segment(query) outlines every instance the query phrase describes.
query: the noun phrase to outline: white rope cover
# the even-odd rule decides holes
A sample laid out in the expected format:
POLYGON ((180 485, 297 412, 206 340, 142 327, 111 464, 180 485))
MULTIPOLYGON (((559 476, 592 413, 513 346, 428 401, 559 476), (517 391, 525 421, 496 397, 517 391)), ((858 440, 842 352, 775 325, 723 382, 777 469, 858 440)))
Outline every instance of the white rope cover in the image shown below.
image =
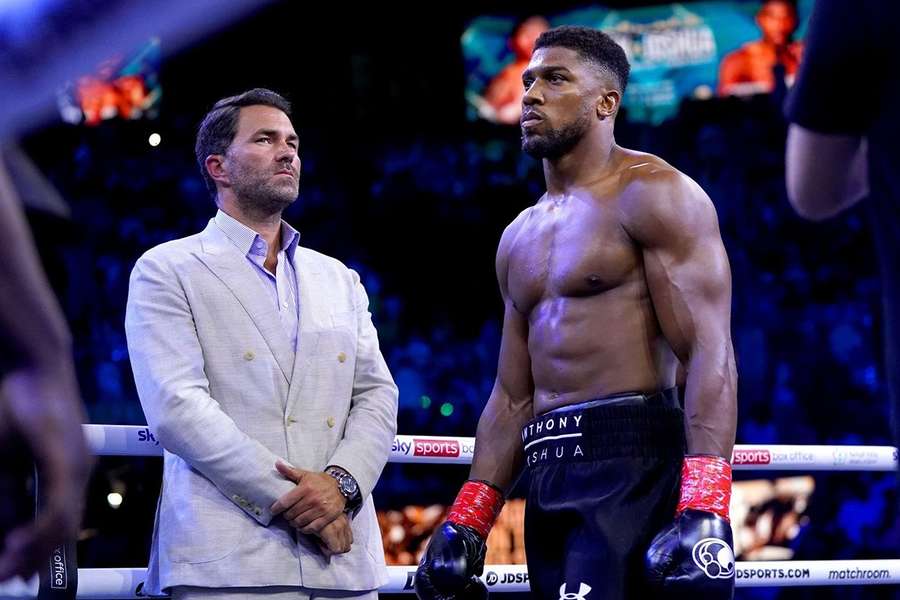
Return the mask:
MULTIPOLYGON (((896 584, 900 583, 900 560, 885 560, 764 561, 742 562, 736 563, 736 587, 791 587, 896 584)), ((79 569, 77 598, 85 600, 117 599, 147 597, 142 588, 147 569, 119 568, 115 569, 79 569)), ((486 565, 482 577, 491 592, 529 592, 526 565, 486 565)), ((413 593, 414 566, 388 566, 390 581, 379 590, 383 593, 413 593)), ((0 584, 0 598, 31 598, 37 596, 37 578, 27 583, 19 581, 0 584)))
MULTIPOLYGON (((813 445, 736 445, 732 461, 734 470, 819 471, 891 471, 897 468, 897 449, 889 446, 813 445)), ((474 438, 418 435, 396 435, 388 462, 401 463, 470 464, 474 449, 474 438)), ((147 426, 84 425, 86 437, 95 454, 102 456, 162 456, 162 448, 147 426)))

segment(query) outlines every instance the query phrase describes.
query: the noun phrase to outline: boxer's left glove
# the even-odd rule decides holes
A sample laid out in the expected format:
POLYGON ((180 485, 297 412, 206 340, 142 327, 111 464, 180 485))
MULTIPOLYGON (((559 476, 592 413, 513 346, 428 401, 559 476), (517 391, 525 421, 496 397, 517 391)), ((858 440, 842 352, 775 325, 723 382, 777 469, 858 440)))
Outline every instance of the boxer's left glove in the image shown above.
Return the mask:
POLYGON ((489 596, 486 587, 478 577, 483 572, 487 537, 504 503, 503 493, 491 484, 480 481, 467 481, 461 489, 444 523, 435 531, 415 575, 415 590, 419 600, 484 600, 489 596))
POLYGON ((735 568, 732 535, 729 519, 729 505, 731 493, 731 464, 723 458, 710 455, 689 455, 684 458, 681 477, 681 494, 674 521, 654 538, 645 556, 645 563, 648 582, 654 593, 653 597, 663 600, 695 600, 699 598, 706 600, 731 600, 734 594, 735 568))

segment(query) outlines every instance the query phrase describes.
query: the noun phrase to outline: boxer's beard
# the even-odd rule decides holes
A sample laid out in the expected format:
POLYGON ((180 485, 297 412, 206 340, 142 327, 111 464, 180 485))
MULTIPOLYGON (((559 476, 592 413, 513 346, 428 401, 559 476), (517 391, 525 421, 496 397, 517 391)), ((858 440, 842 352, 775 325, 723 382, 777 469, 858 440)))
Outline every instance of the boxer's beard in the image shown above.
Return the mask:
POLYGON ((590 117, 589 113, 584 113, 572 122, 557 129, 551 129, 545 133, 533 133, 529 135, 522 134, 522 149, 533 158, 554 160, 559 158, 572 150, 586 133, 590 125, 590 117))

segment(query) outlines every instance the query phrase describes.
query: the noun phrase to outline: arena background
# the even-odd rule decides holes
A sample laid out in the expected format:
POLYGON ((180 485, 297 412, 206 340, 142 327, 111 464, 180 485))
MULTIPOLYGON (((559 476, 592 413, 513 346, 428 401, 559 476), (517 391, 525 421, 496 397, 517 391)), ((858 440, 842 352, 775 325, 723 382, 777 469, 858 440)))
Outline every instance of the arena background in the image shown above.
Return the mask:
MULTIPOLYGON (((191 153, 197 124, 214 100, 256 86, 274 88, 293 101, 303 164, 300 198, 285 217, 302 232, 302 244, 336 257, 358 270, 369 292, 383 351, 400 389, 399 433, 474 435, 476 420, 494 381, 501 311, 492 260, 502 228, 543 192, 541 166, 520 151, 517 127, 491 123, 474 112, 470 93, 486 83, 465 42, 487 22, 498 37, 531 15, 544 15, 553 25, 592 11, 628 10, 647 5, 661 14, 675 6, 660 2, 550 3, 492 2, 413 6, 376 5, 323 7, 285 1, 266 3, 252 15, 173 53, 163 35, 94 70, 93 85, 136 76, 144 83, 134 109, 83 105, 77 82, 59 81, 58 115, 22 136, 21 146, 69 205, 69 218, 30 208, 29 217, 46 267, 72 328, 80 384, 92 423, 145 424, 128 364, 123 322, 128 276, 137 256, 156 243, 197 232, 215 212, 191 153)), ((619 144, 657 154, 698 181, 715 201, 734 276, 733 331, 739 371, 739 443, 891 444, 880 344, 879 283, 863 205, 825 224, 809 224, 794 215, 785 198, 783 164, 786 125, 781 110, 787 88, 781 81, 771 93, 721 98, 686 87, 662 118, 630 105, 618 119, 616 134, 619 144)), ((752 535, 742 558, 792 556, 797 559, 894 557, 900 541, 894 476, 875 473, 849 473, 749 484, 743 525, 752 535), (777 528, 789 514, 792 526, 777 528)), ((161 471, 159 458, 107 458, 98 461, 78 550, 81 567, 145 566, 161 471)), ((410 564, 467 473, 467 468, 388 464, 375 492, 390 562, 410 564)), ((738 589, 737 598, 893 598, 894 588, 738 589)), ((521 504, 513 502, 491 544, 498 562, 521 562, 521 504)), ((685 2, 676 6, 700 13, 711 5, 744 17, 732 25, 746 37, 760 2, 685 2)), ((802 18, 810 3, 799 3, 802 18)))

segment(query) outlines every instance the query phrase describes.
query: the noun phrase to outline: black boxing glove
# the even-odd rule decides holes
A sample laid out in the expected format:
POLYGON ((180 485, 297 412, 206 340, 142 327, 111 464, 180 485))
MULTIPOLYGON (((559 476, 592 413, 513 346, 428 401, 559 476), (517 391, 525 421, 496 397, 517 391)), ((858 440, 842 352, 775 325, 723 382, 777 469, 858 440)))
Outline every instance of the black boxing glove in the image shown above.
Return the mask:
POLYGON ((731 600, 734 594, 735 568, 732 534, 729 519, 729 505, 731 493, 731 465, 724 458, 708 455, 690 455, 685 457, 682 467, 681 495, 674 521, 654 538, 645 556, 647 580, 655 598, 663 600, 695 600, 700 597, 706 600, 731 600))
POLYGON ((503 493, 491 484, 480 481, 467 481, 460 491, 444 523, 434 532, 415 575, 414 585, 417 597, 421 600, 485 600, 488 596, 487 588, 478 577, 483 571, 487 537, 504 503, 503 493))
POLYGON ((482 573, 486 548, 485 540, 471 528, 447 521, 435 532, 415 575, 414 584, 416 595, 421 600, 485 600, 488 596, 487 588, 477 575, 482 573))

